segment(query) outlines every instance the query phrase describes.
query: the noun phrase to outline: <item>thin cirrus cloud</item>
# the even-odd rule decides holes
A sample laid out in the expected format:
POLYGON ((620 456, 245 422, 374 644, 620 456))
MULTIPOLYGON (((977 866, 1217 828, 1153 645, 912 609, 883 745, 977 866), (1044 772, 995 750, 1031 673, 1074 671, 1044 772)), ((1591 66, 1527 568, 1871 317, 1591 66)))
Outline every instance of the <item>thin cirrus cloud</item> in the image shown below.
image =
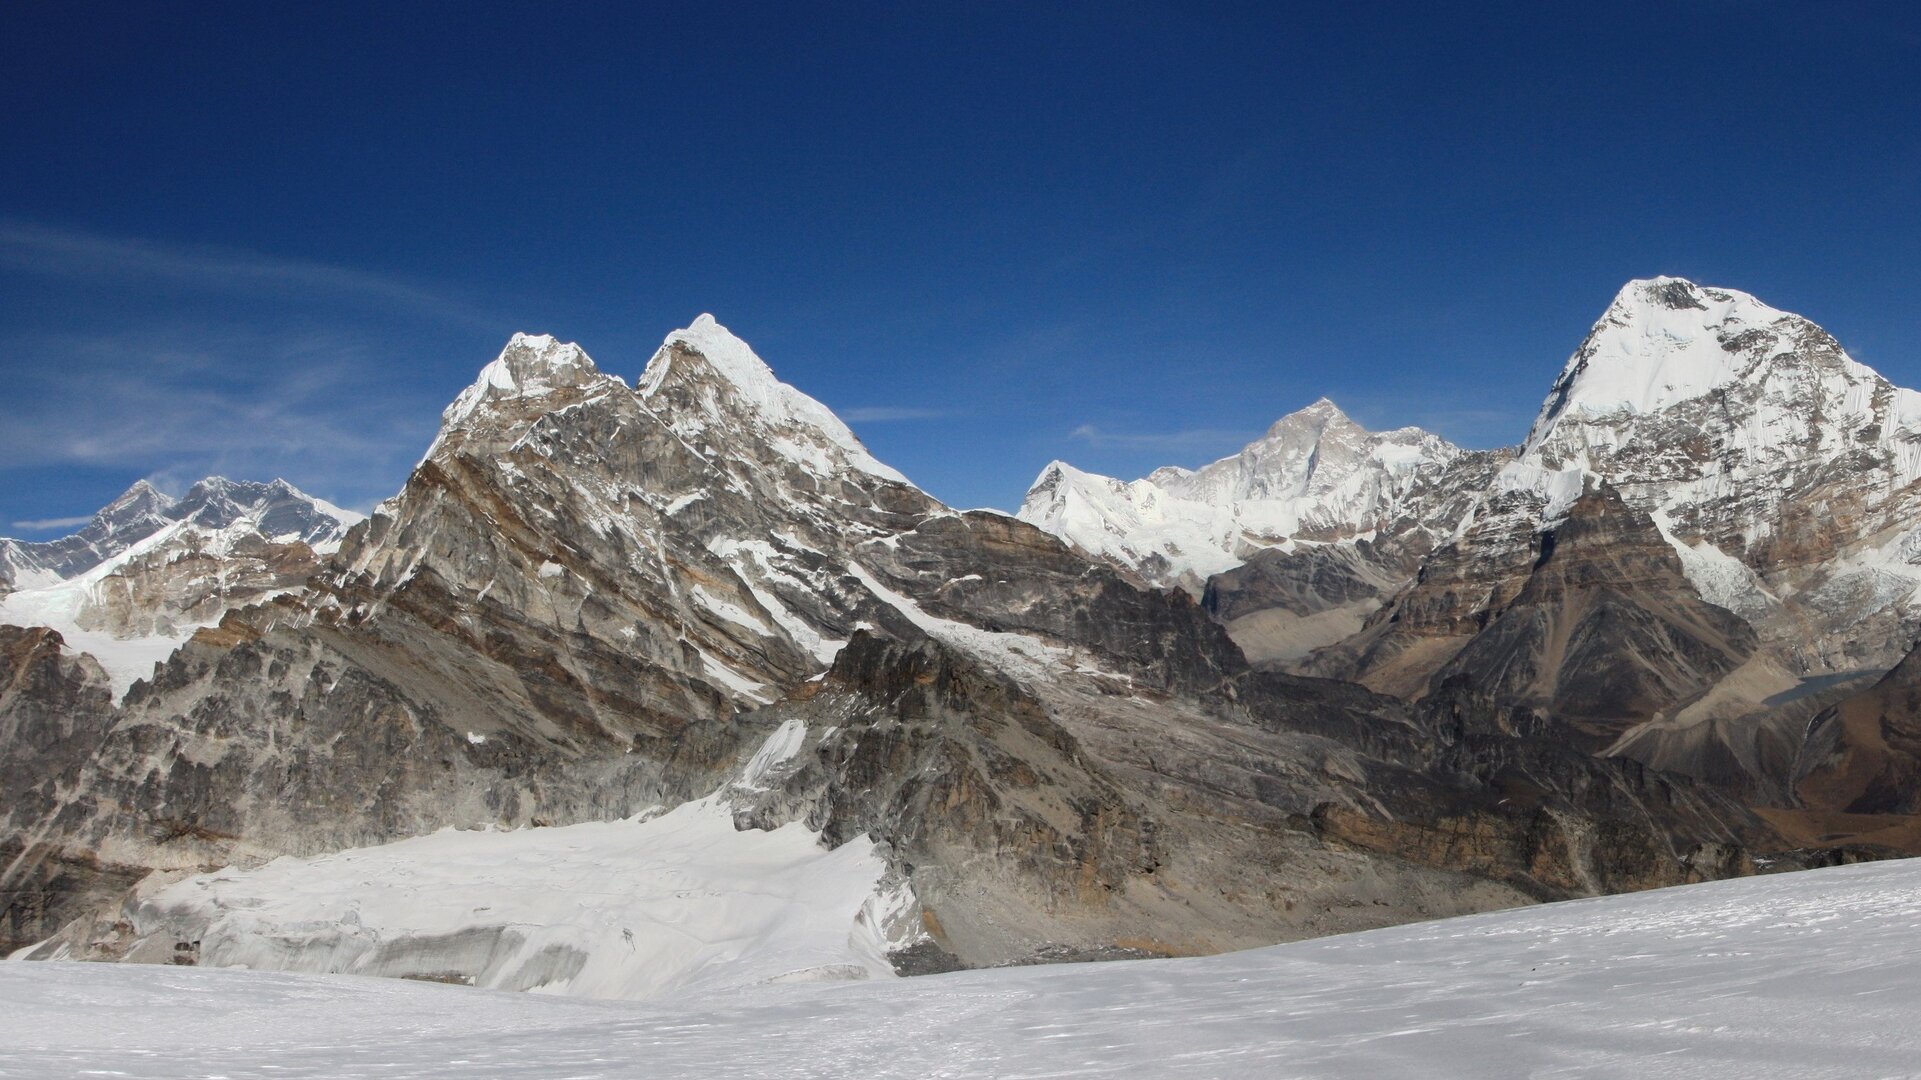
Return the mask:
POLYGON ((1149 450, 1172 453, 1237 448, 1251 441, 1258 433, 1210 428, 1158 433, 1117 433, 1104 430, 1092 424, 1082 424, 1071 431, 1070 436, 1096 449, 1149 450))
POLYGON ((15 530, 31 532, 76 528, 86 525, 93 519, 90 515, 32 520, 13 521, 12 526, 15 530))
POLYGON ((397 394, 356 395, 343 407, 342 387, 366 386, 388 357, 378 356, 350 337, 229 328, 222 332, 153 327, 101 334, 48 336, 40 348, 61 361, 24 371, 16 379, 25 408, 0 402, 0 460, 24 467, 73 466, 124 471, 177 489, 213 473, 252 481, 281 477, 334 502, 357 508, 392 493, 433 431, 434 403, 397 394), (86 378, 69 378, 69 371, 85 371, 86 378))
MULTIPOLYGON (((165 244, 0 217, 0 276, 83 285, 82 295, 120 296, 153 284, 206 297, 170 295, 162 306, 110 305, 112 314, 79 330, 49 330, 36 336, 37 361, 9 373, 10 394, 0 398, 0 460, 15 468, 79 467, 187 484, 211 473, 262 481, 278 475, 343 506, 361 507, 392 493, 424 445, 443 402, 417 380, 396 385, 390 373, 411 362, 424 323, 490 329, 497 320, 447 293, 388 275, 308 260, 215 246, 165 244), (263 298, 267 304, 227 305, 219 297, 263 298)), ((63 519, 83 507, 42 506, 20 529, 63 519)))
POLYGON ((212 246, 159 244, 144 240, 48 226, 19 220, 0 219, 0 265, 10 270, 44 276, 142 279, 178 283, 198 288, 225 291, 315 290, 373 301, 457 323, 487 325, 490 318, 478 308, 432 290, 392 276, 301 259, 212 246))
POLYGON ((837 415, 844 421, 850 423, 884 423, 947 418, 956 415, 952 410, 931 408, 911 407, 870 406, 848 408, 837 411, 837 415))

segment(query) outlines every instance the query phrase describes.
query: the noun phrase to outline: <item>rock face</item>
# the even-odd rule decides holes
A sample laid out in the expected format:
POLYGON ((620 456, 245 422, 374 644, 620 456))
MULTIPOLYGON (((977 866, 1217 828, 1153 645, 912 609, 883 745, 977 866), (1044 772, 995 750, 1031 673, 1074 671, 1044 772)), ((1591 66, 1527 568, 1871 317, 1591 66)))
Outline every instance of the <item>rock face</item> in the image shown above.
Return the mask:
POLYGON ((1482 532, 1435 553, 1417 582, 1374 617, 1365 632, 1317 658, 1323 668, 1359 677, 1380 689, 1418 697, 1450 679, 1467 679, 1502 702, 1545 710, 1573 727, 1592 750, 1604 749, 1630 727, 1671 714, 1704 695, 1755 652, 1755 634, 1738 616, 1703 601, 1683 573, 1681 562, 1647 517, 1628 508, 1613 490, 1603 485, 1574 501, 1562 520, 1538 532, 1517 528, 1514 515, 1489 515, 1505 532, 1482 532), (1425 687, 1410 682, 1439 659, 1425 687))
MULTIPOLYGON (((1043 959, 1205 951, 1548 898, 1745 872, 1745 851, 1778 846, 1767 823, 1710 790, 1555 742, 1523 716, 1529 693, 1411 705, 1357 686, 1253 667, 1207 608, 1011 517, 947 509, 871 456, 827 409, 777 380, 741 340, 706 316, 667 338, 634 387, 603 373, 576 345, 519 335, 444 414, 442 431, 413 475, 301 587, 225 614, 115 704, 96 673, 43 638, 21 637, 28 692, 0 700, 0 722, 57 733, 22 745, 25 783, 0 802, 0 832, 48 867, 101 866, 82 888, 77 871, 38 872, 19 937, 83 908, 39 954, 116 958, 138 937, 100 897, 117 874, 181 872, 333 851, 459 826, 527 827, 619 818, 712 795, 749 827, 801 822, 835 844, 866 835, 888 861, 887 938, 903 971, 1043 959), (63 693, 85 707, 48 710, 63 693)), ((1300 546, 1364 552, 1304 589, 1275 584, 1298 607, 1355 605, 1426 540, 1363 549, 1309 503, 1346 500, 1384 521, 1429 483, 1420 455, 1449 452, 1416 435, 1362 436, 1321 415, 1328 467, 1301 461, 1298 434, 1276 429, 1274 459, 1305 470, 1292 495, 1234 479, 1321 536, 1300 546)), ((1271 586, 1213 590, 1219 612, 1271 586)))
POLYGON ((1921 653, 1913 652, 1871 688, 1830 707, 1815 718, 1793 768, 1793 792, 1801 806, 1818 813, 1833 815, 1913 815, 1921 812, 1921 653))
POLYGON ((1603 488, 1577 500, 1560 526, 1540 534, 1538 560, 1518 594, 1433 677, 1440 684, 1459 677, 1493 693, 1498 701, 1540 709, 1575 729, 1592 749, 1604 749, 1629 728, 1672 713, 1698 699, 1748 659, 1755 649, 1754 633, 1737 615, 1702 601, 1682 572, 1681 562, 1644 516, 1629 509, 1611 489, 1603 488))
MULTIPOLYGON (((71 655, 57 631, 0 626, 0 786, 9 810, 25 820, 46 820, 59 806, 58 777, 85 772, 114 720, 112 696, 105 674, 90 657, 71 655)), ((116 868, 85 852, 67 850, 58 837, 11 830, 0 838, 0 864, 0 957, 44 938, 97 905, 112 902, 146 873, 145 868, 116 868)))

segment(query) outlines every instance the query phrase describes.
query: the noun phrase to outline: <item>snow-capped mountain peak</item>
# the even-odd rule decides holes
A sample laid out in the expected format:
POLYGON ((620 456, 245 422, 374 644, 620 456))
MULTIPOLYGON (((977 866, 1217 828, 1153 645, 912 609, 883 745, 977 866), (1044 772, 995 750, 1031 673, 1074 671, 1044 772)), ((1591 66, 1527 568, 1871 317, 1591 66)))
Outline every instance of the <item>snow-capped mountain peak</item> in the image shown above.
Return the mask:
POLYGON ((712 424, 748 422, 784 454, 823 476, 845 467, 900 483, 909 483, 903 475, 874 458, 840 419, 823 404, 778 379, 749 345, 708 314, 702 314, 685 328, 669 334, 638 380, 637 393, 675 427, 704 430, 712 424))
POLYGON ((321 557, 334 551, 360 515, 308 495, 284 480, 256 483, 215 476, 200 480, 176 501, 142 480, 100 512, 82 533, 37 545, 0 539, 0 624, 52 627, 72 649, 92 654, 108 672, 117 695, 145 676, 198 628, 213 625, 231 608, 299 588, 321 557))
POLYGON ((1283 417, 1270 426, 1269 434, 1292 427, 1313 426, 1324 426, 1337 423, 1354 424, 1350 417, 1330 398, 1322 396, 1309 405, 1283 417))
POLYGON ((1424 465, 1442 463, 1460 454, 1459 447, 1416 427, 1374 434, 1355 422, 1328 399, 1324 398, 1275 422, 1263 437, 1234 454, 1172 481, 1172 490, 1184 497, 1214 502, 1326 499, 1345 501, 1341 493, 1364 474, 1386 478, 1405 475, 1424 465))
POLYGON ((237 526, 275 542, 301 541, 324 553, 334 550, 347 530, 364 516, 310 495, 280 477, 266 483, 236 481, 214 475, 198 482, 176 503, 170 516, 212 530, 233 530, 237 526))
POLYGON ((1847 356, 1827 333, 1805 318, 1771 307, 1749 294, 1735 290, 1702 286, 1676 276, 1634 280, 1623 287, 1568 361, 1549 394, 1526 442, 1529 449, 1540 445, 1564 416, 1584 420, 1658 412, 1746 382, 1765 395, 1806 397, 1821 382, 1837 383, 1842 400, 1831 403, 1851 412, 1863 412, 1885 380, 1847 356))

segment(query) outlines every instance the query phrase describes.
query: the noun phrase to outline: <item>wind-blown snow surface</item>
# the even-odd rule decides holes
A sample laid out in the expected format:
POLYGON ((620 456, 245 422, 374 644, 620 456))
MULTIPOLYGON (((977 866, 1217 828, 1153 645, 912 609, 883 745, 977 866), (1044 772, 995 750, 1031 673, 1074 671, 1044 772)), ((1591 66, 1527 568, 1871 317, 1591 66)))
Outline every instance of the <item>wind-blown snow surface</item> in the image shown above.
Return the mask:
POLYGON ((1921 1032, 1913 990, 1921 984, 1921 861, 1901 861, 1708 884, 1447 920, 1206 958, 992 970, 878 983, 767 986, 641 1007, 349 978, 70 964, 0 964, 0 1076, 253 1077, 1169 1077, 1872 1077, 1921 1073, 1921 1032))

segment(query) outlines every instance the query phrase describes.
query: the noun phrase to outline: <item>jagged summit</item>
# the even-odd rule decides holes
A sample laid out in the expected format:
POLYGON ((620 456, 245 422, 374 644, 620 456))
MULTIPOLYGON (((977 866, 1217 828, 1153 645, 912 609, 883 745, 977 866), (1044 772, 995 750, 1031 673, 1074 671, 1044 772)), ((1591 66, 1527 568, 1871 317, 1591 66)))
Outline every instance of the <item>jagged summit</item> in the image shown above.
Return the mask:
POLYGON ((176 500, 162 492, 145 479, 140 479, 95 514, 94 521, 86 528, 91 529, 97 527, 110 530, 148 515, 163 516, 175 506, 176 500))
MULTIPOLYGON (((630 392, 663 422, 685 438, 711 443, 723 433, 769 447, 821 477, 849 470, 907 485, 905 476, 876 460, 839 418, 818 401, 780 381, 747 344, 708 314, 702 314, 687 327, 667 335, 630 392)), ((579 345, 544 335, 517 334, 443 413, 441 430, 422 460, 430 459, 448 449, 472 446, 488 452, 509 446, 546 413, 578 400, 580 394, 628 390, 621 379, 603 373, 579 345)))
POLYGON ((345 530, 364 516, 308 494, 281 477, 265 483, 233 480, 214 475, 196 483, 171 509, 170 516, 209 529, 227 529, 242 523, 269 539, 283 543, 296 540, 324 549, 338 543, 345 530))
POLYGON ((543 398, 559 390, 586 386, 603 377, 592 359, 575 343, 557 341, 553 336, 515 333, 496 358, 482 368, 475 381, 442 413, 442 437, 435 440, 434 449, 441 447, 447 431, 467 425, 486 404, 503 400, 543 398))
POLYGON ((1341 421, 1352 422, 1351 418, 1330 397, 1322 396, 1308 405, 1279 419, 1270 427, 1270 431, 1290 422, 1298 423, 1312 421, 1328 422, 1341 421))

